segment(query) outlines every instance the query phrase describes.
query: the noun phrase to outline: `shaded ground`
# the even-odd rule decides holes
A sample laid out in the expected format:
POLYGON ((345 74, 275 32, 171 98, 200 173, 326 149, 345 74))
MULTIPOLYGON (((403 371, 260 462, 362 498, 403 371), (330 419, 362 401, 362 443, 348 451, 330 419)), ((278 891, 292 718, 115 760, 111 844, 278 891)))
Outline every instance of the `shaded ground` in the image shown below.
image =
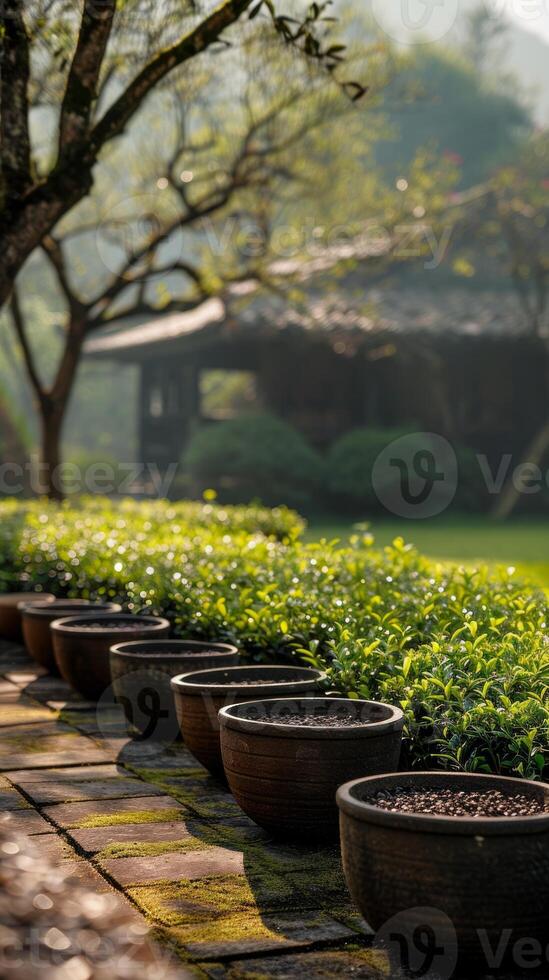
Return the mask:
MULTIPOLYGON (((549 519, 517 520, 498 524, 487 517, 463 516, 450 518, 442 517, 423 521, 371 519, 369 526, 379 546, 385 546, 398 536, 415 545, 423 554, 436 559, 468 563, 478 561, 516 566, 517 571, 549 589, 549 519)), ((354 521, 334 521, 326 520, 311 521, 305 538, 316 541, 322 537, 345 539, 354 532, 354 521)))
POLYGON ((158 939, 181 958, 181 976, 223 978, 323 978, 350 976, 372 980, 383 977, 379 956, 369 948, 369 930, 351 905, 341 870, 338 849, 300 848, 276 843, 244 816, 226 789, 207 774, 182 745, 169 747, 130 741, 125 734, 119 716, 77 700, 61 680, 37 674, 22 648, 0 642, 0 816, 38 840, 41 849, 99 890, 115 888, 153 925, 158 939))

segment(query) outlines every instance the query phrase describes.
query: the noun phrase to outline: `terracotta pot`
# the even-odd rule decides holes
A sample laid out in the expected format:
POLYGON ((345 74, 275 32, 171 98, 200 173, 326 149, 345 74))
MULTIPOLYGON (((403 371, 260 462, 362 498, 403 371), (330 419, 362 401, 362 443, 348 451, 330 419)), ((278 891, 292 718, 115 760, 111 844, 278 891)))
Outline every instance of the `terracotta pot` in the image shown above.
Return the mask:
POLYGON ((225 779, 220 741, 218 712, 224 706, 258 699, 267 695, 280 696, 313 694, 326 675, 317 669, 279 665, 269 666, 258 665, 194 672, 175 677, 172 682, 176 709, 182 736, 187 746, 193 754, 213 775, 225 779))
POLYGON ((238 649, 234 646, 222 643, 170 639, 138 641, 117 644, 110 649, 110 663, 113 688, 116 699, 123 707, 128 721, 143 737, 171 741, 178 737, 179 729, 170 682, 173 677, 182 671, 221 665, 231 666, 238 662, 238 649))
MULTIPOLYGON (((439 951, 431 966, 433 972, 449 978, 466 967, 466 976, 497 972, 487 961, 486 950, 497 950, 503 936, 506 955, 497 969, 517 968, 517 944, 526 938, 547 948, 549 937, 549 785, 522 780, 471 774, 417 772, 355 780, 341 787, 336 795, 340 811, 342 860, 349 889, 363 916, 374 930, 401 937, 393 950, 394 968, 401 968, 397 957, 408 956, 414 935, 430 936, 439 951), (545 801, 548 811, 540 816, 483 818, 441 816, 387 811, 363 802, 367 794, 397 786, 482 791, 519 791, 545 801)), ((423 966, 416 957, 416 970, 423 966)))
POLYGON ((255 822, 274 834, 312 841, 321 841, 337 838, 338 816, 335 795, 337 787, 348 778, 397 770, 404 716, 400 710, 380 703, 336 698, 266 700, 225 707, 220 712, 222 756, 228 783, 239 805, 255 822), (330 721, 349 712, 356 716, 357 723, 334 728, 330 721), (281 724, 284 716, 302 713, 311 723, 281 724))
POLYGON ((55 598, 53 594, 36 592, 14 592, 0 595, 0 637, 15 642, 22 642, 21 606, 36 601, 54 602, 55 598))
POLYGON ((109 654, 111 646, 130 636, 135 639, 161 638, 167 636, 170 626, 168 620, 157 617, 126 614, 102 614, 55 619, 50 626, 53 643, 55 662, 62 677, 67 681, 86 699, 97 700, 107 691, 111 684, 110 663, 109 654))
POLYGON ((53 602, 36 602, 29 604, 23 604, 21 609, 23 641, 32 658, 40 665, 44 667, 52 674, 58 674, 58 670, 54 656, 50 625, 56 619, 80 613, 92 613, 96 610, 100 613, 118 613, 122 610, 120 604, 107 602, 99 603, 93 603, 88 600, 74 599, 57 599, 53 602))

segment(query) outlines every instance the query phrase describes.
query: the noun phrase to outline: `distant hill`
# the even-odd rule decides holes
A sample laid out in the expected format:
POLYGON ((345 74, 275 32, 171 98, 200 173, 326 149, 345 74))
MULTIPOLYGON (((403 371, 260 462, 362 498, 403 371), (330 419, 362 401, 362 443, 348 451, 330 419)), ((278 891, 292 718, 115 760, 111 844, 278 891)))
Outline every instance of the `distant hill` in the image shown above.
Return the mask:
MULTIPOLYGON (((540 33, 536 34, 532 29, 527 30, 509 18, 504 18, 509 26, 508 37, 504 48, 505 54, 505 63, 501 66, 504 72, 516 75, 537 123, 543 126, 549 125, 549 41, 540 33)), ((400 4, 383 4, 377 0, 363 0, 366 7, 375 11, 375 18, 378 23, 383 22, 390 26, 390 34, 405 43, 412 36, 395 12, 400 8, 400 4)), ((463 37, 463 28, 465 15, 480 6, 479 0, 460 0, 460 15, 451 28, 441 39, 441 43, 451 46, 459 46, 463 37)), ((340 6, 352 7, 355 0, 340 0, 340 6)), ((549 27, 549 15, 545 14, 544 31, 549 27)), ((429 24, 425 28, 425 35, 429 37, 429 24)))

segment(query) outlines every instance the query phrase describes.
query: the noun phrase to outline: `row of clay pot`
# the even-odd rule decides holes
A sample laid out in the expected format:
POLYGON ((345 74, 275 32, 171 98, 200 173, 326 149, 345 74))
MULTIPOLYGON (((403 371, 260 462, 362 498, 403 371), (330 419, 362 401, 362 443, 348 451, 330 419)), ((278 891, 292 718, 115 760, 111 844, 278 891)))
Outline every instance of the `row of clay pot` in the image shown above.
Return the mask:
POLYGON ((344 871, 352 896, 364 916, 392 952, 396 970, 411 965, 418 975, 452 977, 458 968, 469 977, 489 972, 515 969, 523 951, 534 957, 538 949, 546 976, 549 935, 549 786, 538 782, 459 773, 397 773, 403 718, 399 709, 378 703, 319 696, 324 674, 310 669, 285 666, 237 666, 238 650, 228 645, 166 639, 170 623, 153 617, 126 616, 111 609, 59 621, 43 607, 40 614, 24 612, 24 630, 36 660, 50 648, 33 637, 25 621, 47 620, 54 665, 84 696, 96 698, 111 687, 139 738, 176 725, 192 754, 216 776, 224 776, 243 811, 272 834, 314 842, 332 839, 337 833, 338 808, 344 871), (436 792, 521 794, 539 805, 539 813, 527 816, 446 816, 394 810, 375 804, 376 794, 417 789, 436 792))

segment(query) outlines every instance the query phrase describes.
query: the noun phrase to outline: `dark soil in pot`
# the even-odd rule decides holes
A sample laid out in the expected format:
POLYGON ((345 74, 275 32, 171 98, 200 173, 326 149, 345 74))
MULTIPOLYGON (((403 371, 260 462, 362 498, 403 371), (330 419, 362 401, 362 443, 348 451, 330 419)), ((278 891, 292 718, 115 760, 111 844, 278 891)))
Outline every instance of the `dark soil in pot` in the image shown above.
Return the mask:
POLYGON ((54 620, 51 625, 55 662, 60 673, 85 699, 98 700, 111 685, 110 661, 110 647, 130 636, 134 639, 160 639, 167 636, 171 627, 168 620, 158 617, 124 614, 114 615, 110 613, 104 616, 95 614, 54 620))
POLYGON ((0 637, 15 642, 23 642, 22 629, 21 610, 23 604, 29 604, 35 601, 52 602, 56 599, 52 594, 41 592, 14 592, 0 595, 0 637))
POLYGON ((121 612, 121 606, 116 603, 103 602, 93 603, 89 600, 75 599, 57 599, 53 602, 36 602, 22 606, 22 623, 23 641, 29 653, 34 660, 53 674, 59 673, 54 656, 50 626, 53 621, 60 618, 77 615, 81 613, 92 614, 97 611, 103 613, 117 613, 121 612))
POLYGON ((181 734, 187 746, 196 758, 213 774, 219 778, 225 778, 221 750, 218 713, 221 708, 231 704, 253 701, 266 696, 314 695, 326 675, 316 669, 280 665, 262 666, 235 667, 191 673, 174 678, 172 685, 181 734))
POLYGON ((227 781, 239 805, 254 821, 275 835, 316 842, 337 838, 338 816, 335 795, 337 788, 347 777, 396 771, 399 761, 403 716, 400 709, 376 702, 326 698, 257 701, 223 708, 220 712, 222 755, 227 781))
POLYGON ((528 975, 537 975, 532 948, 541 950, 540 969, 548 973, 549 916, 549 785, 523 780, 471 774, 417 772, 360 779, 341 787, 336 795, 340 811, 342 859, 349 889, 363 916, 389 948, 396 976, 414 953, 416 970, 423 966, 413 936, 431 936, 431 971, 447 978, 505 973, 522 977, 525 963, 521 958, 528 947, 528 975))
POLYGON ((170 681, 175 675, 192 670, 235 665, 238 661, 238 649, 230 644, 189 640, 154 640, 118 643, 111 648, 110 657, 111 672, 115 697, 122 706, 130 726, 137 731, 142 739, 153 738, 171 742, 179 736, 179 728, 170 681))

